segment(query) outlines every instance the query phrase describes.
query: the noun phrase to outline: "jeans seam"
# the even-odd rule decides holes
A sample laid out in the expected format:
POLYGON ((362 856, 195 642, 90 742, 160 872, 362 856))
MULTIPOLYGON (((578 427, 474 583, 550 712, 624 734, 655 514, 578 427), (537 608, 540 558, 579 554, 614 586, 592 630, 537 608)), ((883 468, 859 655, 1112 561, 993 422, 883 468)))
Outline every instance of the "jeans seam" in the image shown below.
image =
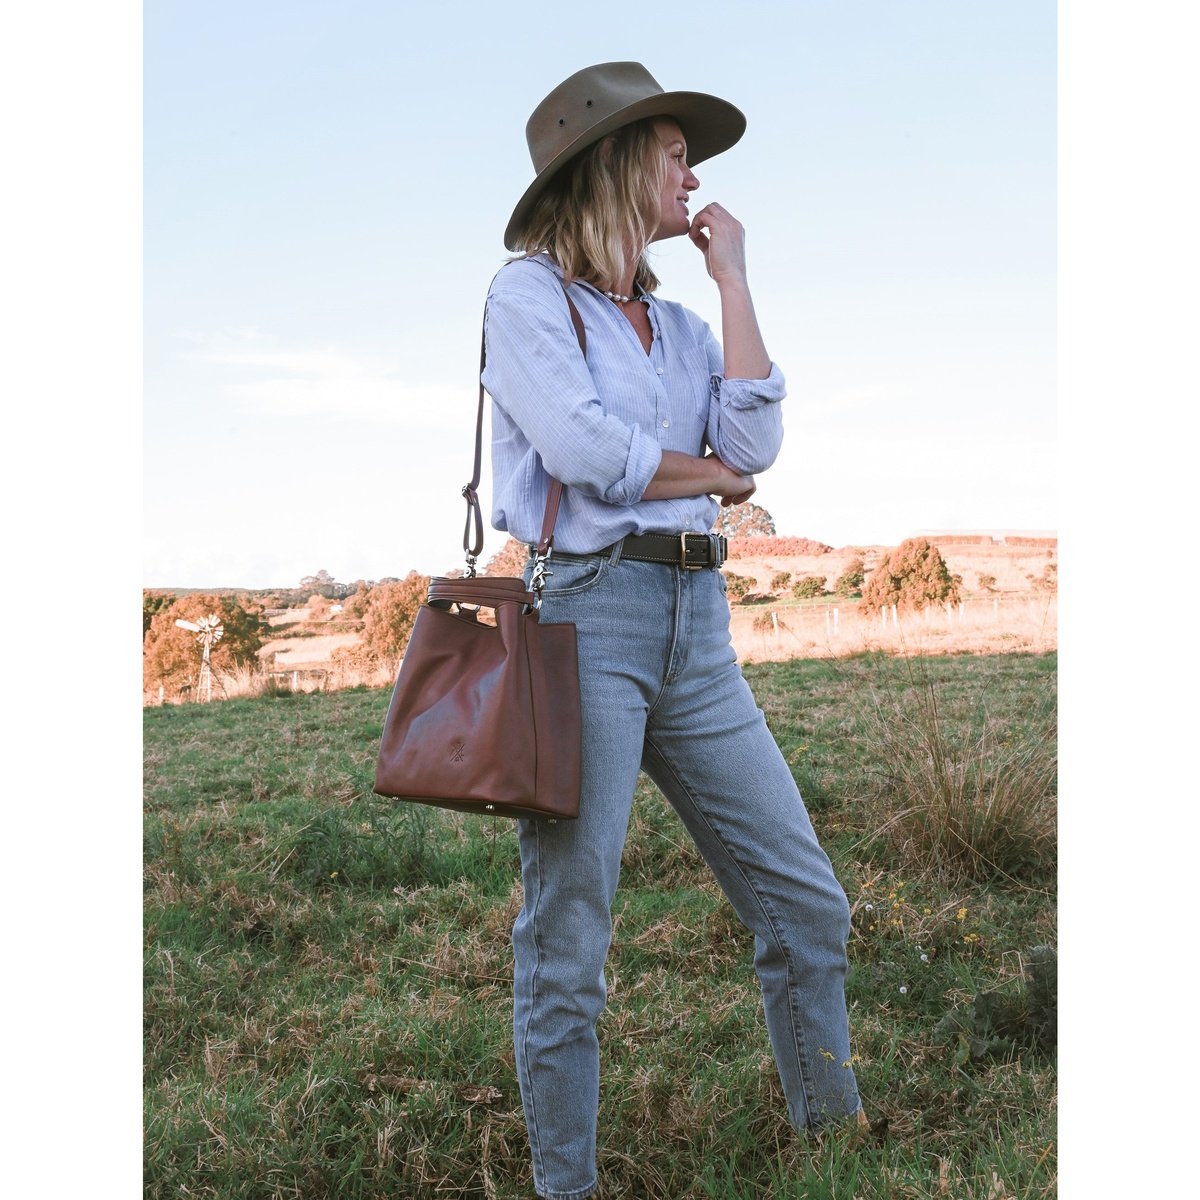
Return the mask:
POLYGON ((799 1027, 795 1006, 793 981, 797 979, 790 949, 778 932, 777 919, 765 896, 760 893, 743 864, 733 852, 727 839, 721 835, 699 803, 695 794, 654 741, 648 732, 645 739, 688 797, 697 815, 705 824, 742 878, 766 918, 773 936, 783 955, 786 972, 789 1020, 795 1051, 797 1071, 804 1091, 807 1123, 812 1125, 814 1113, 814 1091, 807 1067, 807 1050, 802 1031, 799 1027))
POLYGON ((537 898, 533 909, 530 914, 531 938, 535 953, 534 967, 530 974, 529 994, 522 1034, 522 1071, 528 1103, 527 1126, 531 1132, 530 1141, 535 1163, 535 1181, 538 1176, 545 1179, 545 1171, 540 1142, 540 1135, 536 1133, 537 1126, 536 1104, 528 1042, 532 1015, 536 1006, 536 995, 537 979, 542 963, 542 950, 538 936, 537 915, 540 906, 543 889, 540 832, 537 822, 533 821, 531 825, 534 838, 538 883, 537 898))
POLYGON ((671 638, 664 661, 662 684, 647 710, 647 724, 678 673, 674 668, 675 655, 681 639, 681 601, 680 572, 673 568, 675 599, 671 638))

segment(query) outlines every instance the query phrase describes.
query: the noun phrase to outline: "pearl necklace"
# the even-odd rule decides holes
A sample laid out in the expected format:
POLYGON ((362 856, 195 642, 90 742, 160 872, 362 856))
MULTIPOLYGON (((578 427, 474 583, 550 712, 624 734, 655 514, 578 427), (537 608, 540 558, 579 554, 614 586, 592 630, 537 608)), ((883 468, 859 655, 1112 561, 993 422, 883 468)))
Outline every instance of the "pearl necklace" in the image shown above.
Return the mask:
POLYGON ((629 303, 636 299, 636 297, 623 295, 605 290, 603 294, 608 298, 618 303, 629 303))

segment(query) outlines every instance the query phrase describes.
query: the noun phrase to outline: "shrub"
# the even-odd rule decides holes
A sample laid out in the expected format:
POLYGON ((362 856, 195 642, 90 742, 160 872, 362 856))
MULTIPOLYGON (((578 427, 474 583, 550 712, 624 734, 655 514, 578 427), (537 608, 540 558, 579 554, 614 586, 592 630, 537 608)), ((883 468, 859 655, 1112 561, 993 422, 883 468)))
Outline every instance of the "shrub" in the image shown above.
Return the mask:
POLYGON ((1046 564, 1040 577, 1028 576, 1035 590, 1053 593, 1057 591, 1057 563, 1050 562, 1046 564))
POLYGON ((978 587, 986 591, 990 592, 995 588, 996 582, 996 577, 988 573, 978 573, 978 587))
POLYGON ((906 540, 885 555, 866 581, 862 594, 863 610, 869 613, 894 604, 902 611, 920 610, 931 604, 944 602, 957 603, 960 598, 959 587, 951 576, 939 551, 925 537, 906 540))
POLYGON ((876 821, 891 849, 912 867, 975 880, 1036 878, 1053 869, 1056 841, 1056 736, 1055 699, 1051 688, 1018 720, 1002 724, 989 718, 986 679, 973 694, 942 695, 929 677, 913 676, 909 687, 882 696, 876 694, 867 710, 865 741, 878 763, 879 789, 873 801, 876 821))
POLYGON ((774 574, 771 581, 771 589, 777 591, 787 588, 790 582, 792 577, 790 572, 782 571, 774 574))
POLYGON ((795 583, 792 588, 792 594, 797 598, 816 598, 825 594, 826 577, 806 576, 795 583))
POLYGON ((739 600, 749 592, 755 580, 726 571, 725 576, 726 593, 732 600, 739 600))
POLYGON ((851 599, 861 595, 865 572, 864 560, 860 557, 853 559, 837 579, 834 586, 834 591, 840 598, 851 599))

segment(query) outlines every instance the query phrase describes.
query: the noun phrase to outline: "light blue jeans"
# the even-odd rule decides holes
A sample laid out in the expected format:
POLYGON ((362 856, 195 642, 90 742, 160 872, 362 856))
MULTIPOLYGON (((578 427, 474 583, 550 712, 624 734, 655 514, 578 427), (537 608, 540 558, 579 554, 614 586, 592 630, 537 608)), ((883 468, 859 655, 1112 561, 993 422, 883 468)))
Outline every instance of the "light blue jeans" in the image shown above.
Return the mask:
POLYGON ((850 906, 815 835, 795 782, 736 663, 729 635, 729 612, 720 572, 621 560, 619 548, 606 557, 552 558, 540 620, 577 625, 583 722, 582 796, 578 821, 518 823, 525 902, 515 924, 514 1034, 517 1069, 531 1148, 535 1189, 548 1200, 580 1200, 596 1186, 596 1131, 599 1097, 599 1049, 595 1026, 606 999, 604 970, 622 853, 639 767, 654 780, 680 817, 738 915, 755 936, 755 958, 768 1030, 793 1125, 799 1130, 852 1114, 860 1107, 850 1054, 844 986, 850 906))

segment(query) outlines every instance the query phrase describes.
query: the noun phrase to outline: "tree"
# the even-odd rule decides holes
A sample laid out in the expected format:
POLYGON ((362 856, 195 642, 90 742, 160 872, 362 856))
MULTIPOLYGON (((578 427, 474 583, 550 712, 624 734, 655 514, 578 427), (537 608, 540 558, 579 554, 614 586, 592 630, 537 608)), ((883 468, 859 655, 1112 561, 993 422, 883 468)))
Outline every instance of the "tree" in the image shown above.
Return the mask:
POLYGON ((306 595, 317 593, 330 600, 340 600, 346 598, 356 590, 357 584, 338 583, 326 569, 321 569, 315 575, 305 576, 300 580, 299 587, 306 595))
POLYGON ((750 502, 721 509, 713 531, 729 538, 751 536, 774 536, 776 532, 775 522, 767 510, 750 502))
POLYGON ((834 592, 843 599, 851 599, 861 594, 865 571, 865 566, 863 558, 854 558, 834 583, 834 592))
POLYGON ((176 626, 174 621, 182 619, 194 622, 213 613, 220 619, 224 630, 222 638, 213 645, 210 658, 214 673, 254 661, 269 628, 258 605, 252 602, 246 604, 233 597, 196 593, 176 600, 154 615, 144 639, 144 686, 149 689, 161 686, 173 692, 198 677, 202 651, 193 632, 176 626))
POLYGON ((528 547, 510 536, 500 550, 489 559, 482 573, 486 576, 515 577, 521 576, 528 556, 528 547))
POLYGON ((419 609, 425 601, 431 577, 412 571, 403 580, 378 584, 367 593, 362 607, 364 656, 376 662, 395 664, 403 654, 419 609))
POLYGON ((156 593, 143 590, 143 633, 144 639, 150 628, 153 617, 159 612, 163 610, 176 600, 176 595, 168 593, 156 593))
POLYGON ((951 575, 938 549, 925 538, 913 538, 902 542, 900 546, 888 552, 869 576, 863 589, 863 610, 871 613, 885 606, 896 605, 900 611, 920 610, 934 603, 957 603, 960 598, 960 588, 951 575))
POLYGON ((299 582, 300 589, 306 590, 309 594, 317 593, 331 600, 335 596, 337 588, 337 582, 326 569, 320 569, 315 575, 305 576, 299 582))
POLYGON ((315 593, 307 599, 305 606, 309 614, 309 620, 316 622, 329 620, 332 602, 320 593, 315 593))
POLYGON ((774 574, 771 581, 771 589, 775 591, 785 589, 789 584, 791 580, 791 572, 781 571, 774 574))
POLYGON ((988 573, 978 573, 978 586, 985 591, 990 592, 994 590, 996 583, 996 576, 988 573))

